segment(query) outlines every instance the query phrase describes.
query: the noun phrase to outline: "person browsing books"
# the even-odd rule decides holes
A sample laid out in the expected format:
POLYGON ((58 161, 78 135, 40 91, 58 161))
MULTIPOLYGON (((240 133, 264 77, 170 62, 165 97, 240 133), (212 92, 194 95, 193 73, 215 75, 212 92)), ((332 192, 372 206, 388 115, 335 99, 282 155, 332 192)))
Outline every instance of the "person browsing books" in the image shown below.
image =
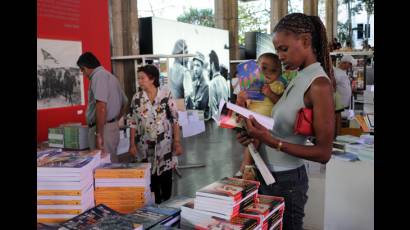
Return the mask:
POLYGON ((245 120, 246 124, 247 134, 240 133, 236 136, 240 143, 246 146, 251 143, 258 146, 262 157, 277 181, 268 187, 261 179, 261 185, 258 193, 269 195, 284 197, 285 201, 285 208, 283 222, 283 230, 303 228, 304 207, 307 201, 308 179, 306 169, 304 165, 304 159, 321 163, 327 163, 331 156, 333 136, 335 125, 333 93, 333 83, 331 79, 331 64, 325 27, 318 16, 310 16, 300 13, 293 13, 287 15, 280 20, 274 29, 273 43, 279 57, 283 64, 298 69, 297 77, 290 82, 283 94, 272 110, 272 117, 275 121, 271 132, 261 125, 252 117, 245 120), (295 134, 294 128, 297 112, 302 108, 308 108, 313 110, 313 128, 316 141, 313 146, 306 146, 307 136, 295 134))
POLYGON ((89 79, 88 102, 86 116, 86 120, 89 127, 89 131, 88 138, 90 149, 100 149, 103 155, 110 153, 111 162, 118 162, 117 149, 120 139, 119 126, 118 121, 125 113, 127 107, 128 99, 122 89, 117 78, 112 74, 102 67, 98 59, 90 52, 85 52, 78 58, 77 63, 82 73, 89 79))
MULTIPOLYGON (((248 99, 247 94, 245 90, 240 91, 238 95, 237 104, 241 106, 246 107, 250 110, 261 114, 270 117, 273 106, 277 102, 284 91, 286 83, 286 81, 281 75, 281 62, 276 54, 270 53, 265 53, 260 55, 258 59, 258 65, 265 78, 265 83, 262 87, 261 91, 265 97, 264 97, 263 101, 253 100, 248 99)), ((242 175, 243 179, 251 180, 255 180, 254 166, 252 164, 252 158, 249 152, 248 148, 244 148, 243 160, 241 164, 240 169, 235 176, 239 177, 242 175)))
POLYGON ((130 142, 129 153, 135 156, 139 154, 142 159, 151 163, 151 190, 155 195, 155 202, 160 203, 170 198, 172 190, 172 180, 173 154, 178 155, 183 154, 183 148, 181 141, 178 119, 177 107, 170 90, 164 87, 160 87, 159 80, 159 70, 153 65, 145 65, 137 69, 139 87, 132 99, 130 112, 127 116, 128 118, 127 122, 130 127, 130 142))

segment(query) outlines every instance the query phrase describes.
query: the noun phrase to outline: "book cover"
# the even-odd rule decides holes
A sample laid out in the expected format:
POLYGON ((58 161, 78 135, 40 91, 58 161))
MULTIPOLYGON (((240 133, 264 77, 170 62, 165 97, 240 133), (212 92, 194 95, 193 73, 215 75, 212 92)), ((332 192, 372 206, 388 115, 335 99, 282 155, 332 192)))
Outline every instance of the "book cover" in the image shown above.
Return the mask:
POLYGON ((263 101, 265 96, 264 95, 261 91, 261 89, 265 82, 265 78, 263 74, 260 70, 257 63, 253 60, 249 60, 238 65, 237 68, 237 74, 241 90, 245 90, 249 99, 263 101))
POLYGON ((42 223, 37 223, 37 230, 58 230, 61 226, 57 224, 55 225, 49 225, 42 223))
POLYGON ((284 206, 284 198, 282 197, 263 195, 258 194, 256 198, 254 203, 250 204, 243 209, 242 212, 244 214, 258 215, 263 216, 263 219, 267 218, 280 208, 284 206))
POLYGON ((99 159, 89 156, 82 156, 75 152, 55 152, 55 153, 44 156, 40 159, 37 159, 37 173, 55 173, 60 171, 63 172, 79 172, 83 171, 90 170, 92 166, 95 166, 95 161, 99 159))
POLYGON ((154 212, 144 209, 138 209, 133 212, 129 214, 125 215, 125 217, 135 223, 139 223, 143 225, 143 229, 146 230, 151 228, 158 224, 162 223, 170 218, 171 217, 167 215, 154 212))
POLYGON ((134 223, 128 219, 122 216, 118 215, 114 215, 110 216, 106 216, 101 218, 102 219, 97 220, 97 222, 87 227, 87 230, 130 230, 141 229, 142 225, 137 223, 134 223))
POLYGON ((87 229, 88 226, 95 223, 100 219, 107 216, 113 216, 120 215, 119 213, 108 207, 102 204, 99 204, 93 208, 88 210, 81 214, 73 218, 62 223, 61 224, 62 226, 67 228, 70 229, 87 229))
POLYGON ((225 128, 231 129, 232 128, 244 128, 245 126, 244 120, 240 119, 239 115, 234 111, 227 108, 227 104, 225 102, 220 112, 220 114, 218 123, 220 127, 225 128))
POLYGON ((276 181, 272 174, 266 165, 264 160, 262 158, 259 153, 251 142, 248 146, 249 151, 255 164, 262 176, 266 184, 266 185, 270 185, 276 182, 276 181))
POLYGON ((149 163, 107 163, 98 167, 95 171, 95 178, 143 178, 149 176, 149 169, 151 168, 151 164, 149 163))
POLYGON ((213 197, 225 200, 236 202, 241 200, 252 192, 257 190, 260 184, 260 182, 226 177, 222 179, 206 186, 196 192, 196 195, 199 196, 213 197))

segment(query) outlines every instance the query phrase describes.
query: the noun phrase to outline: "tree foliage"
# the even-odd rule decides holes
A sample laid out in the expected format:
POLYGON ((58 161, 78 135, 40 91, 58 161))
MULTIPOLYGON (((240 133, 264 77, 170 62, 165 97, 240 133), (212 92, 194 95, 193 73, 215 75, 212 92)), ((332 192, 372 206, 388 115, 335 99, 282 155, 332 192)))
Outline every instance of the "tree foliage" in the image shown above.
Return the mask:
POLYGON ((184 11, 184 12, 181 16, 177 17, 177 21, 188 23, 192 24, 205 26, 210 27, 215 27, 214 15, 212 9, 201 9, 191 8, 187 11, 184 11))
POLYGON ((267 32, 266 29, 269 22, 270 18, 269 19, 270 12, 265 10, 261 10, 255 7, 251 7, 247 5, 243 4, 238 4, 238 30, 239 44, 244 46, 245 42, 245 33, 248 32, 267 32))

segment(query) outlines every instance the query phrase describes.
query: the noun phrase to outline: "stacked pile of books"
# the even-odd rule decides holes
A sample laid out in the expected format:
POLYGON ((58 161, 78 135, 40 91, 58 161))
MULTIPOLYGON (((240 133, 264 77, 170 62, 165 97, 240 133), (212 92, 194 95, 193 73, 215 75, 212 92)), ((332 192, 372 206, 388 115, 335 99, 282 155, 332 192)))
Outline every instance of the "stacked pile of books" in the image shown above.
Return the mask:
POLYGON ((62 127, 58 127, 54 128, 49 128, 48 131, 48 145, 49 147, 64 148, 64 128, 62 127))
POLYGON ((151 163, 108 163, 102 165, 95 170, 95 198, 96 204, 104 204, 113 209, 121 213, 129 213, 146 205, 151 202, 150 179, 150 173, 151 163))
POLYGON ((260 228, 264 230, 271 229, 278 229, 278 230, 282 229, 282 224, 283 214, 285 206, 284 199, 283 197, 279 197, 263 195, 258 194, 256 198, 254 203, 248 205, 241 211, 241 215, 245 217, 257 217, 260 228))
POLYGON ((74 150, 83 150, 89 148, 88 135, 89 130, 88 126, 82 125, 79 123, 70 123, 66 124, 63 124, 57 127, 53 127, 48 129, 48 141, 49 147, 64 148, 74 150))
POLYGON ((223 220, 227 223, 236 224, 240 223, 240 229, 245 226, 248 227, 243 229, 254 229, 248 226, 257 226, 257 219, 240 216, 239 215, 243 208, 253 203, 257 193, 260 183, 256 181, 252 181, 226 177, 222 179, 204 187, 196 192, 196 197, 193 202, 189 202, 181 207, 181 226, 188 228, 197 227, 201 225, 213 223, 217 220, 219 222, 223 220), (253 223, 249 225, 248 221, 253 223))
POLYGON ((58 223, 71 218, 93 207, 94 203, 93 170, 100 164, 100 151, 69 152, 61 151, 61 149, 47 149, 37 152, 37 221, 41 223, 58 223))
POLYGON ((72 125, 68 126, 64 126, 64 148, 76 150, 81 150, 85 149, 89 147, 88 136, 88 126, 78 125, 72 125))

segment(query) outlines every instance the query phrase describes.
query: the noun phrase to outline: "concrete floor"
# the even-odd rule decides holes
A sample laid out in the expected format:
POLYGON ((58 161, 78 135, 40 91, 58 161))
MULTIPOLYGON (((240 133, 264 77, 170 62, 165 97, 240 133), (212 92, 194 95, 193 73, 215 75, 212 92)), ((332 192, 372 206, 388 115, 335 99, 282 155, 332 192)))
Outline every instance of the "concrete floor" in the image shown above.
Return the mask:
POLYGON ((237 142, 235 136, 236 134, 234 130, 219 128, 214 121, 211 120, 206 122, 206 131, 198 135, 186 138, 183 139, 184 155, 179 157, 179 165, 205 164, 205 167, 180 169, 179 170, 183 177, 177 176, 174 172, 173 179, 173 196, 180 195, 195 197, 195 192, 201 188, 209 184, 226 176, 232 176, 238 171, 242 159, 243 147, 237 142))

